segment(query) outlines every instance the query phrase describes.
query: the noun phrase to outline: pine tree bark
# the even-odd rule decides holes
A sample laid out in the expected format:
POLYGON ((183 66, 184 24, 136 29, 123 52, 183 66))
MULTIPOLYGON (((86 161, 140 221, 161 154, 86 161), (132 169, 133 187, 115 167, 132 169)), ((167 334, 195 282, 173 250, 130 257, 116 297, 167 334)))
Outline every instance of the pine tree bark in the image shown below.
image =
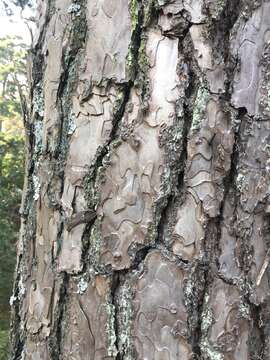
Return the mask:
POLYGON ((40 0, 38 22, 39 26, 31 56, 31 113, 27 123, 27 159, 25 187, 21 211, 22 223, 14 288, 11 337, 12 359, 69 359, 84 360, 113 359, 184 360, 193 359, 226 360, 270 359, 269 249, 270 79, 270 2, 246 0, 95 0, 40 0))

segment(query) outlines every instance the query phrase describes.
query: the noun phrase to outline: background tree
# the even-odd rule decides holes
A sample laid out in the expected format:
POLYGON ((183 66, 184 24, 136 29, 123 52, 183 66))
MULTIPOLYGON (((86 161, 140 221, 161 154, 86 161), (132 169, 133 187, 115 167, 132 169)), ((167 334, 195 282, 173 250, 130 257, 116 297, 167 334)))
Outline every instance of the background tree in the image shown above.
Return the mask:
POLYGON ((33 44, 31 72, 31 109, 26 119, 27 147, 26 179, 21 210, 22 220, 13 297, 12 342, 12 359, 143 359, 264 360, 270 358, 269 297, 269 149, 270 130, 269 83, 270 1, 202 0, 76 0, 48 0, 39 2, 39 28, 33 44))
POLYGON ((0 103, 1 125, 1 130, 12 135, 23 135, 23 130, 22 111, 21 107, 22 101, 21 97, 23 97, 26 90, 26 81, 27 77, 26 72, 26 53, 27 46, 20 37, 10 37, 9 36, 0 39, 0 87, 1 94, 0 103))
POLYGON ((26 81, 26 47, 20 38, 5 37, 0 39, 0 121, 1 125, 0 138, 0 271, 1 275, 0 280, 0 359, 7 359, 6 343, 7 343, 10 315, 10 309, 9 300, 11 296, 14 270, 16 259, 16 244, 18 239, 20 224, 20 216, 19 212, 23 183, 24 155, 24 136, 20 97, 24 97, 26 81))

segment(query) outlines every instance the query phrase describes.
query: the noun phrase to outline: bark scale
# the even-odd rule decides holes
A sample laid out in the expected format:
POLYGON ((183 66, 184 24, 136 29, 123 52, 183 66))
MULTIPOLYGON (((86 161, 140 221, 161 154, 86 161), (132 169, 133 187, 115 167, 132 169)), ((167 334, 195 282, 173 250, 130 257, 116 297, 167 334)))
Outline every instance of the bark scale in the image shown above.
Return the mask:
POLYGON ((39 27, 32 52, 31 93, 31 113, 27 122, 27 159, 25 188, 21 211, 22 223, 14 290, 11 339, 13 359, 94 359, 153 359, 157 360, 192 359, 227 360, 270 359, 269 244, 270 78, 269 66, 270 52, 270 1, 196 0, 40 0, 39 13, 39 27))

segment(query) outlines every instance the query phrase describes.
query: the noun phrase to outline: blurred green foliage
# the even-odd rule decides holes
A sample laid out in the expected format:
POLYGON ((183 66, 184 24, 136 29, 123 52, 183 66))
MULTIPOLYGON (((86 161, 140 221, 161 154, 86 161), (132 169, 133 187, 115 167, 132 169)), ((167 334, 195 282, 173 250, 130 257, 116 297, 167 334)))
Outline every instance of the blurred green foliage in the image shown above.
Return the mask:
POLYGON ((23 125, 21 119, 21 105, 20 98, 24 93, 27 87, 26 64, 26 59, 27 53, 26 46, 22 41, 20 37, 13 37, 7 36, 0 39, 0 130, 6 132, 10 132, 15 135, 21 135, 23 130, 23 125))
POLYGON ((16 244, 19 236, 20 220, 19 210, 23 185, 24 159, 24 135, 20 101, 21 97, 26 91, 26 47, 19 37, 9 37, 0 38, 0 275, 0 360, 7 358, 9 319, 10 312, 9 301, 12 292, 14 268, 16 260, 16 244))
POLYGON ((8 330, 0 330, 0 360, 7 360, 8 356, 8 330))
POLYGON ((22 136, 17 136, 7 134, 2 132, 0 135, 0 275, 0 311, 1 315, 0 322, 0 328, 7 328, 9 315, 9 298, 11 294, 13 274, 15 262, 16 242, 18 238, 18 234, 20 223, 19 211, 23 181, 24 147, 22 136))

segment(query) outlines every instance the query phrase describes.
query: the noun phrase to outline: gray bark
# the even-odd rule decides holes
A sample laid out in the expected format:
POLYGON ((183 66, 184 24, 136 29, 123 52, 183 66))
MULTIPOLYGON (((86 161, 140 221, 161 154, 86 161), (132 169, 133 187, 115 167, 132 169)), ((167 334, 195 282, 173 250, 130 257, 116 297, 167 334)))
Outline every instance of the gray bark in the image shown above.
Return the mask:
POLYGON ((40 0, 38 28, 32 53, 31 78, 31 114, 27 122, 27 144, 28 156, 22 211, 22 223, 14 288, 11 339, 13 359, 90 359, 186 360, 190 359, 227 360, 270 359, 269 249, 270 73, 270 2, 246 0, 108 0, 40 0))

